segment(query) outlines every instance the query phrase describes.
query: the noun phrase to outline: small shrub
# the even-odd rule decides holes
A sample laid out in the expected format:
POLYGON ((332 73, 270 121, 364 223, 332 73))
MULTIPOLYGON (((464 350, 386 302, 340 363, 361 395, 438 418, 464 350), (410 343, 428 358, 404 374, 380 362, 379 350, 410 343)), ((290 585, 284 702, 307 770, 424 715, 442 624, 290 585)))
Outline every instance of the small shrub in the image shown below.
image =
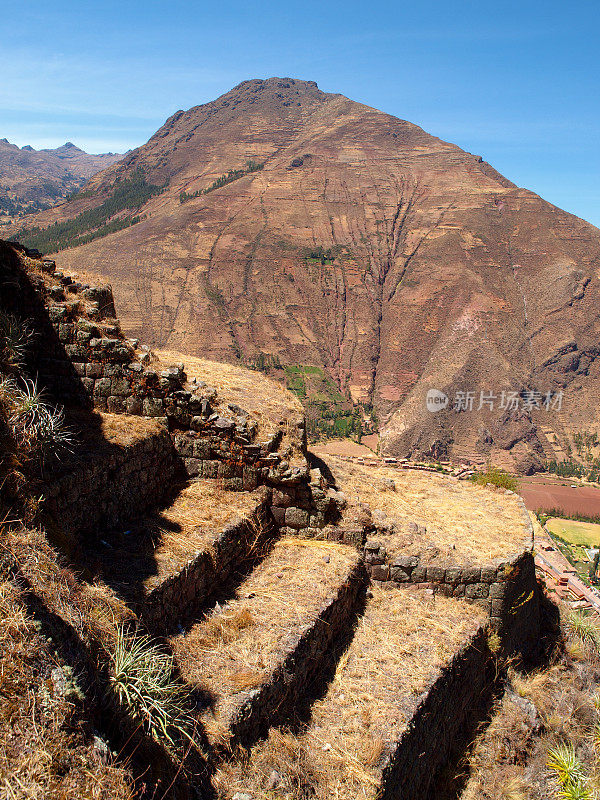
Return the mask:
POLYGON ((497 487, 508 489, 514 492, 518 491, 518 482, 515 477, 496 467, 489 467, 483 472, 477 472, 472 476, 472 480, 476 483, 482 485, 491 484, 497 487))
POLYGON ((182 736, 190 740, 193 730, 193 722, 187 708, 188 691, 185 686, 175 680, 173 657, 163 652, 148 636, 138 634, 128 635, 119 627, 114 651, 111 655, 113 673, 110 677, 110 684, 119 704, 136 720, 141 724, 146 732, 157 741, 162 741, 176 747, 182 736))

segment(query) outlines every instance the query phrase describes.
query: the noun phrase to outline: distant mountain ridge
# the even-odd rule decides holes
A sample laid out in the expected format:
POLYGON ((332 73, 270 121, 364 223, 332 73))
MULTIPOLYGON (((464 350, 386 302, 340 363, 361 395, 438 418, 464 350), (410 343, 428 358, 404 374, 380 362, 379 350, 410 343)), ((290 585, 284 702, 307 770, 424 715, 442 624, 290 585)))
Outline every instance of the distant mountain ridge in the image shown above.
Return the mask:
POLYGON ((3 137, 0 141, 0 223, 3 216, 19 217, 24 214, 45 209, 64 199, 70 194, 81 187, 90 177, 121 159, 123 155, 112 153, 94 155, 88 154, 69 141, 57 148, 36 150, 28 144, 20 148, 3 137))
POLYGON ((483 160, 402 120, 339 95, 322 92, 314 82, 285 78, 245 81, 215 101, 173 114, 148 142, 91 179, 79 197, 29 219, 21 241, 46 251, 61 248, 61 266, 111 282, 125 329, 155 345, 220 360, 253 364, 285 377, 307 404, 310 415, 327 417, 337 431, 338 414, 347 414, 340 397, 379 426, 383 451, 389 454, 482 459, 524 472, 569 453, 572 433, 599 429, 600 359, 600 230, 512 183, 483 160), (426 401, 430 389, 446 395, 449 403, 431 412, 426 401), (516 393, 517 403, 502 402, 516 393))

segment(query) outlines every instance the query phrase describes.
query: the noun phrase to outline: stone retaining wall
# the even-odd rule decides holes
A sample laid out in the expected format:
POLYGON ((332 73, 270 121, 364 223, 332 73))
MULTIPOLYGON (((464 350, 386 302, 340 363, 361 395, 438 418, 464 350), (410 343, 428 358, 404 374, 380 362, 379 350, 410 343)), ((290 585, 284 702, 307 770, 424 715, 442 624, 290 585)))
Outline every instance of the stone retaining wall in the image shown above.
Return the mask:
POLYGON ((210 548, 200 552, 180 571, 171 576, 149 593, 144 600, 140 615, 142 621, 149 628, 165 635, 171 633, 180 623, 198 614, 216 592, 221 591, 234 572, 263 552, 268 543, 276 534, 270 510, 270 491, 265 488, 255 510, 245 519, 240 518, 232 522, 218 534, 210 548))
POLYGON ((444 566, 424 563, 415 556, 397 556, 391 564, 385 563, 387 556, 384 546, 377 542, 368 542, 364 547, 365 564, 373 581, 393 581, 398 584, 416 586, 450 597, 460 598, 479 605, 489 612, 491 624, 502 631, 512 631, 510 637, 516 650, 523 644, 521 640, 525 629, 535 630, 538 624, 538 591, 533 553, 528 550, 501 558, 480 566, 470 565, 444 566))
MULTIPOLYGON (((217 390, 201 381, 188 388, 183 365, 158 370, 152 367, 150 349, 124 337, 116 317, 111 287, 95 287, 76 281, 56 270, 55 262, 33 258, 33 269, 25 270, 21 261, 28 253, 22 247, 19 257, 10 245, 2 244, 0 263, 3 269, 1 307, 31 324, 39 333, 30 361, 29 372, 55 401, 70 405, 89 407, 102 411, 158 418, 168 428, 174 446, 188 477, 219 478, 225 490, 251 490, 262 484, 281 489, 275 512, 277 522, 286 534, 304 530, 309 536, 336 516, 335 492, 327 494, 327 485, 320 475, 316 482, 311 478, 306 459, 292 466, 278 450, 282 439, 282 429, 261 441, 257 441, 258 426, 249 413, 230 403, 226 410, 217 403, 217 390)), ((75 496, 86 496, 82 481, 72 476, 51 492, 51 511, 64 513, 77 526, 87 515, 87 508, 77 510, 75 496)), ((303 454, 306 450, 306 433, 304 419, 287 421, 293 426, 292 436, 303 454)), ((133 502, 125 505, 134 515, 140 506, 133 493, 133 502)), ((101 515, 110 521, 114 516, 108 507, 101 515)), ((99 520, 89 519, 89 527, 95 526, 99 520)))
POLYGON ((388 757, 382 771, 381 791, 377 796, 383 800, 398 798, 405 800, 420 800, 428 796, 437 773, 447 764, 456 742, 476 709, 484 706, 492 690, 495 676, 494 661, 488 645, 489 632, 487 626, 479 629, 476 635, 456 654, 452 660, 435 678, 431 686, 417 701, 416 709, 401 737, 388 757))
POLYGON ((87 462, 78 462, 40 486, 45 498, 44 510, 59 523, 60 530, 69 535, 96 535, 104 529, 114 527, 141 514, 150 507, 156 506, 166 494, 177 479, 181 479, 181 466, 167 431, 158 427, 155 433, 127 447, 115 446, 105 447, 100 457, 96 455, 87 462))
POLYGON ((368 578, 363 564, 359 562, 334 596, 324 605, 317 617, 293 643, 268 681, 249 693, 244 703, 240 706, 230 724, 230 740, 227 747, 233 750, 238 746, 247 748, 266 735, 271 726, 282 725, 295 719, 312 688, 322 675, 323 671, 331 662, 336 643, 351 631, 362 594, 366 588, 368 578))

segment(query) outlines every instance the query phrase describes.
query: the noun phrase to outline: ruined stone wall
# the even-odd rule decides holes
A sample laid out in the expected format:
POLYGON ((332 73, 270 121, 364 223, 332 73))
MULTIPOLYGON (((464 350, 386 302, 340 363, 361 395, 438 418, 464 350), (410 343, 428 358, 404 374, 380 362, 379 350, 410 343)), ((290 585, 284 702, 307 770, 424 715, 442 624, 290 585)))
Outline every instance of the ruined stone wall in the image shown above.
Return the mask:
POLYGON ((398 556, 391 563, 386 563, 387 556, 384 546, 377 542, 367 542, 364 548, 365 561, 371 578, 377 581, 393 581, 400 585, 415 585, 448 596, 467 600, 482 607, 490 613, 491 625, 506 633, 508 650, 528 649, 535 646, 537 629, 539 625, 538 594, 533 553, 528 550, 481 565, 462 565, 446 566, 425 563, 414 556, 398 556))
POLYGON ((45 498, 44 511, 59 524, 61 530, 68 535, 95 535, 143 513, 146 509, 159 503, 174 482, 182 479, 181 466, 166 430, 158 428, 156 433, 129 446, 110 446, 104 448, 102 458, 95 457, 88 460, 80 460, 48 477, 39 487, 45 498))
MULTIPOLYGON (((93 287, 62 274, 51 261, 28 257, 24 247, 17 251, 2 242, 0 262, 2 269, 2 308, 18 316, 37 331, 28 371, 53 401, 69 406, 94 408, 104 412, 152 417, 164 424, 171 436, 172 444, 187 477, 218 478, 225 490, 252 490, 262 484, 280 489, 274 504, 274 515, 283 532, 313 535, 337 514, 335 497, 320 474, 315 478, 305 461, 306 433, 303 419, 297 419, 292 436, 301 454, 300 461, 291 465, 280 451, 282 429, 258 442, 258 426, 249 413, 234 405, 221 406, 215 389, 200 381, 188 386, 183 364, 166 369, 154 366, 149 348, 123 336, 116 317, 111 287, 93 287)), ((70 527, 93 526, 105 520, 112 524, 125 491, 134 499, 126 505, 132 516, 143 507, 145 492, 151 497, 153 489, 165 489, 139 482, 136 488, 134 477, 143 474, 144 466, 129 459, 129 477, 116 493, 113 511, 108 507, 103 486, 97 487, 103 509, 86 521, 88 494, 85 487, 89 474, 64 476, 49 492, 51 512, 62 515, 70 527)), ((169 482, 172 470, 168 469, 161 480, 169 482)), ((113 474, 121 476, 122 466, 113 474)))

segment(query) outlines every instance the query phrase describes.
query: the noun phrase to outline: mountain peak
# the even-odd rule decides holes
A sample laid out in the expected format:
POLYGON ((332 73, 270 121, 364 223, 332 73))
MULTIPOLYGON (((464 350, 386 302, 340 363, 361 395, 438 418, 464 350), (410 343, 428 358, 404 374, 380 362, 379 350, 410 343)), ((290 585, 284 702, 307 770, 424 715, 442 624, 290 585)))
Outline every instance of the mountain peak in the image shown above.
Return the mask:
POLYGON ((314 416, 330 386, 337 386, 329 420, 313 418, 316 427, 341 423, 353 403, 377 412, 384 453, 485 460, 512 470, 528 471, 556 453, 545 431, 594 430, 600 365, 600 286, 596 265, 600 255, 600 231, 514 185, 478 157, 425 132, 420 127, 339 95, 322 92, 314 81, 275 77, 246 80, 211 102, 174 114, 147 142, 90 182, 85 197, 30 221, 45 231, 26 243, 47 251, 66 247, 62 262, 77 273, 90 265, 112 285, 130 334, 164 346, 215 359, 292 365, 314 416), (81 232, 81 210, 102 208, 108 222, 122 178, 136 191, 108 235, 96 228, 81 232), (498 406, 503 393, 535 390, 542 397, 563 391, 568 418, 555 409, 498 406), (466 414, 454 413, 455 398, 468 392, 477 399, 481 392, 497 395, 496 406, 475 403, 466 414), (447 395, 448 407, 431 414, 424 398, 433 387, 447 395), (147 294, 139 294, 138 254, 153 279, 147 294), (52 222, 74 220, 69 238, 57 239, 52 222))

